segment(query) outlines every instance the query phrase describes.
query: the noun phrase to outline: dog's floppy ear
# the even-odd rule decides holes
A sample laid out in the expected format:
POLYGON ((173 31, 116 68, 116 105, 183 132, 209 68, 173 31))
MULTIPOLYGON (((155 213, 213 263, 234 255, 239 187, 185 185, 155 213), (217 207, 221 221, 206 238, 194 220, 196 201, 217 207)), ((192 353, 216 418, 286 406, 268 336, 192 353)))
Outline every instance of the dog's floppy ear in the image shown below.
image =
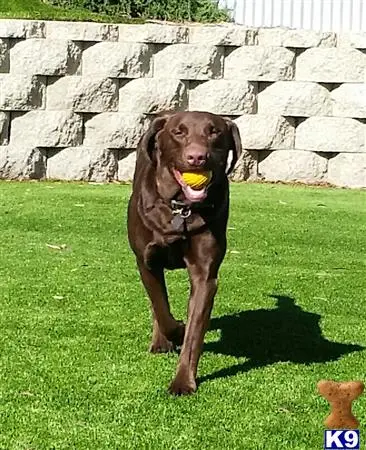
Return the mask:
POLYGON ((153 160, 153 153, 155 149, 155 137, 157 133, 163 129, 166 123, 168 118, 174 114, 174 112, 166 111, 162 111, 164 112, 159 113, 155 119, 151 123, 148 129, 145 133, 140 141, 139 146, 139 150, 149 157, 150 160, 153 160))
POLYGON ((230 150, 232 153, 232 158, 228 166, 226 173, 229 174, 232 172, 242 152, 242 147, 239 129, 235 123, 229 118, 224 118, 226 122, 229 129, 229 134, 230 150))
POLYGON ((167 117, 163 116, 158 116, 153 120, 148 129, 144 134, 141 139, 138 147, 140 152, 141 152, 148 156, 151 161, 153 158, 153 153, 155 149, 155 137, 158 132, 163 129, 167 119, 167 117))

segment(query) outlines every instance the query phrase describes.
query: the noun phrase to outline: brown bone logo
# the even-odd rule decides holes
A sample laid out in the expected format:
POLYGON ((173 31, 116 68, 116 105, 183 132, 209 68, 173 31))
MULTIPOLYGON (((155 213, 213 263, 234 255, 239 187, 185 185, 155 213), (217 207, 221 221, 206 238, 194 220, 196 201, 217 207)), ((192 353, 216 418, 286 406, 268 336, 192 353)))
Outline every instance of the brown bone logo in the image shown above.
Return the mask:
POLYGON ((364 390, 364 383, 360 381, 340 382, 325 380, 320 380, 317 385, 319 393, 328 401, 331 407, 331 413, 324 422, 325 426, 330 429, 357 429, 359 426, 359 422, 353 414, 351 409, 352 407, 352 402, 362 394, 364 390))

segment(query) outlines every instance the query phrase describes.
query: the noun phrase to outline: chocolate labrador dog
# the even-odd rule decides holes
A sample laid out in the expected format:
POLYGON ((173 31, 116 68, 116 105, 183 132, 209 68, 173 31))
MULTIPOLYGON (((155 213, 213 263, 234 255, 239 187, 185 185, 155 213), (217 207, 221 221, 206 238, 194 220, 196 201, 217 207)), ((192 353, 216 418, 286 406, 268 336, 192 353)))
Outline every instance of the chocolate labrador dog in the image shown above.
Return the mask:
POLYGON ((180 395, 193 393, 196 389, 197 367, 217 288, 218 271, 226 251, 226 233, 229 205, 229 185, 227 176, 233 169, 241 152, 241 143, 238 128, 231 120, 206 112, 180 112, 162 114, 155 119, 139 143, 133 185, 133 190, 128 209, 128 233, 130 245, 135 254, 141 278, 152 304, 153 330, 150 351, 154 353, 170 351, 182 345, 176 375, 168 390, 173 394, 180 395), (188 268, 191 287, 186 326, 174 318, 170 310, 164 276, 164 269, 188 268), (211 171, 212 175, 209 185, 195 190, 186 184, 181 175, 186 172, 202 172, 211 171))

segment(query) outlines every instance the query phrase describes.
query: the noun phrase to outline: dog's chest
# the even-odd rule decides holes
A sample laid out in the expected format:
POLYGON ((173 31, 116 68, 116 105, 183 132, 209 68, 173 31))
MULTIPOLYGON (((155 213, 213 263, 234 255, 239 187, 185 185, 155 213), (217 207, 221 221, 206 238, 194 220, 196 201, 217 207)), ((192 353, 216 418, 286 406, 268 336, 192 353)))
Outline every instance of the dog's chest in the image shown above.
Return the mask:
POLYGON ((152 260, 160 266, 162 266, 167 269, 172 270, 186 267, 184 260, 184 255, 187 248, 187 241, 180 240, 171 244, 166 247, 156 247, 152 255, 152 260))

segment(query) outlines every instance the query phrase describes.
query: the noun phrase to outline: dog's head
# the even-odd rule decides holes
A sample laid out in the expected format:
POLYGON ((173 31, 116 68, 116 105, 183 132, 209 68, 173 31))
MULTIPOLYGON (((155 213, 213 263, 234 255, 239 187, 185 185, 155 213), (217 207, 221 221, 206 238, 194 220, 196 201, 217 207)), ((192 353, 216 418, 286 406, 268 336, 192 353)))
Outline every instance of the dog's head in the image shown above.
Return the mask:
POLYGON ((211 184, 218 183, 232 171, 241 153, 241 143, 239 131, 235 123, 229 119, 213 114, 205 112, 179 112, 177 113, 163 113, 154 120, 141 140, 140 149, 147 154, 152 164, 156 166, 157 179, 158 187, 165 192, 181 190, 188 202, 199 202, 205 199, 210 185, 206 186, 201 189, 194 189, 187 185, 181 175, 186 172, 212 172, 211 184))

